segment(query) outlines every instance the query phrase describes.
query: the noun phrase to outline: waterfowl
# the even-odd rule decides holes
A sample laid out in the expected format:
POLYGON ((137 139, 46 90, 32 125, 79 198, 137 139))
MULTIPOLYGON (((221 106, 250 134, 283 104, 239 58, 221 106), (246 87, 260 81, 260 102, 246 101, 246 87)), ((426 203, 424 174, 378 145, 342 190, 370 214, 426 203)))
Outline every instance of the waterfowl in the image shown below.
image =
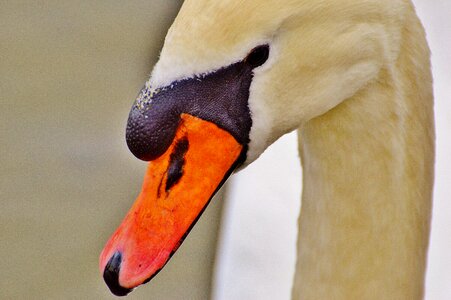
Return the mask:
POLYGON ((181 243, 215 192, 232 172, 250 164, 271 144, 287 132, 297 130, 300 138, 299 147, 303 171, 302 211, 300 216, 296 271, 292 293, 293 299, 422 299, 430 223, 434 153, 433 99, 428 46, 423 29, 410 0, 346 0, 224 1, 186 0, 168 33, 158 63, 131 109, 127 125, 127 143, 132 153, 139 158, 150 162, 140 195, 120 226, 108 242, 100 256, 100 270, 111 291, 117 295, 126 295, 135 287, 148 281, 162 268, 181 243))

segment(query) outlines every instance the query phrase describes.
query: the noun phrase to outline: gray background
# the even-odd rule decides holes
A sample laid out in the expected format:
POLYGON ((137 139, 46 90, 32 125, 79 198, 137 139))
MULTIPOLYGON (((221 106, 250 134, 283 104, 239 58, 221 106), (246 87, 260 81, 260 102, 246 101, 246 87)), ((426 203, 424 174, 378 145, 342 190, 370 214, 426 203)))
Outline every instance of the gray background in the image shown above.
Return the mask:
MULTIPOLYGON (((124 127, 131 104, 155 63, 167 29, 178 11, 181 1, 170 0, 96 1, 1 1, 0 6, 0 283, 0 299, 89 299, 112 298, 98 271, 98 256, 105 242, 117 227, 139 192, 146 164, 137 160, 129 153, 124 140, 124 127)), ((176 299, 206 299, 209 295, 220 203, 214 200, 204 216, 169 264, 150 284, 136 290, 129 298, 176 299)))

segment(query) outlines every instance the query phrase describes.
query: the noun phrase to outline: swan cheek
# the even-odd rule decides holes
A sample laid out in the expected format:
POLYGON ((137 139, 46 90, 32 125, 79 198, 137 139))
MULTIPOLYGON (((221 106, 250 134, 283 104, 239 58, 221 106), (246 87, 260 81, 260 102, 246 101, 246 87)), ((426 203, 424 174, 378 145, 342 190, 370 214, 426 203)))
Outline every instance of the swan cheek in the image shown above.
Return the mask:
POLYGON ((212 123, 187 114, 182 114, 181 120, 172 143, 163 155, 149 163, 142 188, 141 193, 120 226, 109 240, 100 257, 100 270, 112 292, 117 295, 126 295, 133 288, 150 280, 166 263, 182 242, 205 208, 212 197, 236 166, 244 147, 237 142, 231 134, 212 123))

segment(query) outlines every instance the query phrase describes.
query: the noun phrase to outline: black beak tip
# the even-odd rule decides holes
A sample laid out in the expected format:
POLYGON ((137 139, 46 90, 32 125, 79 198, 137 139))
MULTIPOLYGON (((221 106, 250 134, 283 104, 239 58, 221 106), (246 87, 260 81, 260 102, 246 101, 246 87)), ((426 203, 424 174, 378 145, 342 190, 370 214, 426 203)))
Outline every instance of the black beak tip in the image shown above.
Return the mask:
POLYGON ((125 296, 133 290, 131 289, 122 287, 119 283, 119 275, 122 258, 121 252, 115 252, 108 262, 104 270, 103 277, 110 290, 114 295, 119 296, 125 296))

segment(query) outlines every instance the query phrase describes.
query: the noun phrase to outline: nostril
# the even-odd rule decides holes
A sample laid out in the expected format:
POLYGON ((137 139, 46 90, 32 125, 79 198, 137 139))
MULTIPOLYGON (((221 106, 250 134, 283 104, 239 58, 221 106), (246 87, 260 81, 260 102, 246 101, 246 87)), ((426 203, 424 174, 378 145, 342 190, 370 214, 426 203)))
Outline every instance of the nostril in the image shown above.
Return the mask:
POLYGON ((122 259, 122 254, 119 252, 115 252, 106 265, 104 271, 103 276, 104 280, 113 294, 117 296, 125 296, 133 290, 122 287, 119 283, 119 275, 122 259))

